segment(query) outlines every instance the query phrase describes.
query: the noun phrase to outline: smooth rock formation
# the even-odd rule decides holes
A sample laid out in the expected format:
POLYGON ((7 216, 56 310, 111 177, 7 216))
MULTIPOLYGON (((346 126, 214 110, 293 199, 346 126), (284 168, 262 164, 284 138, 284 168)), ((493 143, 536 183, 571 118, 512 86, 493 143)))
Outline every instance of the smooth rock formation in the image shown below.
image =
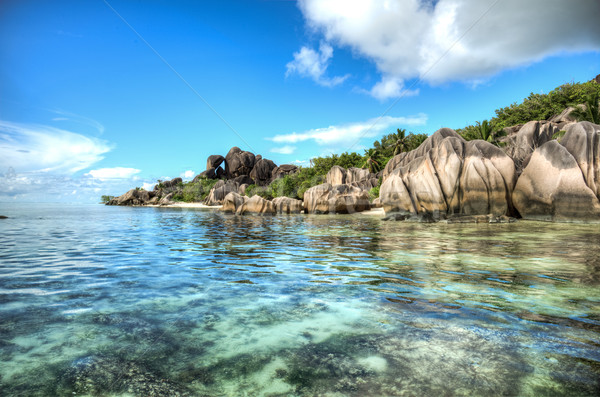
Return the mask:
POLYGON ((220 211, 231 213, 236 213, 239 208, 248 200, 248 197, 239 194, 235 192, 229 192, 223 200, 223 204, 220 211))
POLYGON ((275 206, 272 202, 261 197, 257 195, 255 195, 246 201, 238 208, 236 213, 242 215, 247 213, 266 214, 275 214, 276 210, 275 206))
POLYGON ((512 213, 511 197, 516 178, 514 163, 500 148, 481 140, 467 142, 452 130, 445 128, 435 133, 418 148, 408 153, 404 153, 395 157, 396 170, 386 167, 385 179, 380 189, 380 201, 386 214, 394 213, 404 218, 414 218, 440 220, 454 214, 467 215, 491 215, 495 216, 508 215, 512 213))
POLYGON ((353 167, 346 169, 337 165, 332 167, 326 176, 326 183, 333 185, 349 184, 364 190, 368 191, 379 184, 378 177, 367 169, 353 167))
POLYGON ((583 177, 587 185, 598 198, 600 198, 600 125, 593 124, 589 122, 585 121, 574 124, 571 124, 567 127, 566 132, 560 142, 574 158, 582 172, 583 177))
POLYGON ((136 205, 143 205, 153 197, 155 196, 156 192, 149 192, 143 189, 139 189, 135 188, 137 189, 132 189, 120 196, 114 198, 107 203, 107 205, 129 206, 136 205))
POLYGON ((600 203, 597 197, 587 185, 577 162, 565 147, 553 139, 535 150, 529 162, 517 182, 512 198, 515 207, 523 218, 528 219, 561 221, 578 220, 600 220, 600 203))
POLYGON ((252 152, 243 151, 237 147, 232 147, 228 153, 225 158, 225 162, 226 166, 225 173, 228 179, 232 179, 239 176, 245 175, 248 176, 254 167, 255 163, 255 156, 252 152))
POLYGON ((517 175, 520 175, 521 171, 525 168, 534 150, 552 139, 553 135, 559 130, 556 124, 543 121, 531 121, 522 126, 516 134, 511 135, 507 137, 507 144, 505 151, 514 161, 517 171, 517 175))
POLYGON ((232 192, 239 192, 239 183, 235 181, 228 181, 220 180, 212 188, 204 202, 207 205, 214 206, 223 204, 223 201, 226 195, 232 192))
POLYGON ((352 213, 365 211, 370 209, 369 196, 367 192, 359 188, 345 184, 332 186, 329 182, 309 188, 304 194, 304 208, 306 213, 317 214, 340 213, 352 213))
POLYGON ((430 136, 416 149, 409 152, 404 152, 397 155, 390 159, 382 173, 383 182, 391 175, 391 173, 395 170, 406 165, 415 159, 424 155, 446 138, 451 137, 464 141, 462 137, 453 130, 449 128, 443 128, 438 130, 430 136))
POLYGON ((212 155, 207 158, 207 163, 206 168, 207 170, 211 168, 217 169, 225 160, 224 156, 218 155, 212 155))
POLYGON ((302 212, 304 208, 303 207, 303 201, 301 200, 294 199, 287 197, 275 197, 272 201, 275 206, 277 213, 298 214, 302 212))
POLYGON ((279 166, 272 170, 272 174, 271 179, 273 180, 284 177, 286 175, 292 174, 296 172, 297 172, 298 168, 296 165, 288 164, 284 164, 279 166))
POLYGON ((216 172, 215 168, 208 168, 208 169, 202 172, 194 178, 193 182, 198 182, 200 178, 201 179, 203 178, 208 179, 215 179, 216 177, 216 172))
POLYGON ((272 172, 276 167, 275 163, 269 159, 261 159, 256 162, 249 176, 254 180, 255 184, 259 186, 267 186, 271 182, 272 178, 272 172))
POLYGON ((174 193, 170 193, 163 197, 162 197, 158 203, 158 205, 168 205, 172 204, 172 199, 174 195, 174 193))

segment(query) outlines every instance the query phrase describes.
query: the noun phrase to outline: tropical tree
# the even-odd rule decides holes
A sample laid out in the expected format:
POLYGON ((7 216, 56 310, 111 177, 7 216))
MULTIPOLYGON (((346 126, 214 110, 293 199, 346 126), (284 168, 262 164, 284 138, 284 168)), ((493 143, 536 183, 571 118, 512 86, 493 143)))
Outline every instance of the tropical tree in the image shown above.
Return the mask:
POLYGON ((370 173, 376 173, 381 170, 381 163, 379 160, 379 153, 376 149, 372 148, 365 151, 365 157, 364 155, 365 160, 362 168, 368 168, 370 173))
POLYGON ((390 146, 393 150, 393 157, 407 150, 409 138, 406 134, 406 130, 398 128, 396 133, 391 134, 392 140, 390 146))
POLYGON ((491 143, 497 146, 501 146, 501 142, 499 142, 499 138, 505 135, 504 129, 497 129, 493 122, 488 122, 488 120, 484 120, 481 122, 476 122, 475 129, 479 135, 480 139, 491 143))
POLYGON ((570 105, 575 108, 570 115, 578 121, 588 121, 596 124, 600 124, 600 94, 597 92, 593 92, 595 93, 588 94, 585 98, 584 106, 574 105, 570 105))

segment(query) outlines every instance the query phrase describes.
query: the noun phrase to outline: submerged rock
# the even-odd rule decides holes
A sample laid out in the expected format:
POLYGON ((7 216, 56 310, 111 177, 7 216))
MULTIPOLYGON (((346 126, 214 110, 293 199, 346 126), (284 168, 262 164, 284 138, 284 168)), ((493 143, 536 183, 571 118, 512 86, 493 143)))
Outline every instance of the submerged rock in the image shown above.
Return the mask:
POLYGON ((0 215, 0 219, 8 219, 8 217, 3 215, 0 215))
POLYGON ((97 395, 104 395, 118 393, 127 393, 137 396, 160 396, 179 397, 190 396, 189 392, 182 386, 168 379, 163 378, 143 368, 136 363, 103 356, 87 356, 74 361, 69 368, 62 376, 59 391, 66 393, 72 389, 72 394, 97 395))

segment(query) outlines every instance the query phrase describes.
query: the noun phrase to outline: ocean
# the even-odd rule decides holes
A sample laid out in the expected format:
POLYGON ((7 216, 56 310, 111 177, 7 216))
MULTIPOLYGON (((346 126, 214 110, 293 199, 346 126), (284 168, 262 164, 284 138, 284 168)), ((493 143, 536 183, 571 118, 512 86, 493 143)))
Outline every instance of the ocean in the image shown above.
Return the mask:
POLYGON ((387 221, 364 215, 319 215, 238 216, 207 209, 108 207, 100 205, 0 203, 0 228, 0 395, 7 396, 591 396, 600 395, 600 226, 519 221, 511 224, 422 224, 387 221))

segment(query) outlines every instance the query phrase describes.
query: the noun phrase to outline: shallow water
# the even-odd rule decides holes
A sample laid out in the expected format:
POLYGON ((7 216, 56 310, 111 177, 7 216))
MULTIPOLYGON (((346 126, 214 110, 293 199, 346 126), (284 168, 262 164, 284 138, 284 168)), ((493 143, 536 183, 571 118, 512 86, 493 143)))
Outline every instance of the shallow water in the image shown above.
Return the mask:
POLYGON ((384 222, 367 216, 232 216, 209 210, 85 206, 0 204, 0 215, 9 215, 0 225, 0 396, 88 395, 273 396, 513 396, 598 395, 600 391, 600 228, 596 225, 533 223, 458 225, 384 222))

